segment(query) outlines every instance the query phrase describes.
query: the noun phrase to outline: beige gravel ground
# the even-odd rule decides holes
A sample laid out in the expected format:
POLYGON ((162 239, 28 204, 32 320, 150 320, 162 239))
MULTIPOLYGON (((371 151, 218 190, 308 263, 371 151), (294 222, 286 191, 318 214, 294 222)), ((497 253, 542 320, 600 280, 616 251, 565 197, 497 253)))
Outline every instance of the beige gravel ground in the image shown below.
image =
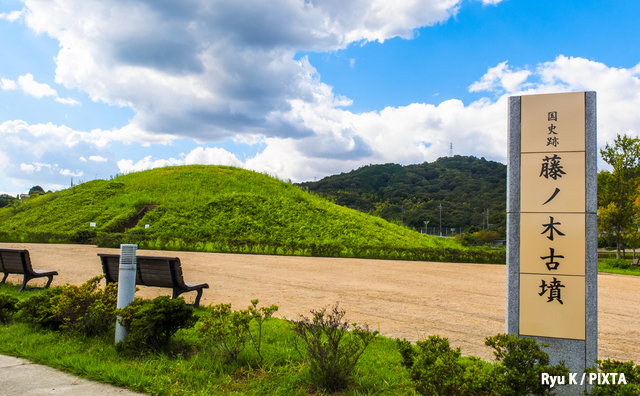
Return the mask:
MULTIPOLYGON (((256 297, 265 305, 275 304, 281 306, 277 316, 291 318, 339 301, 350 321, 368 324, 385 335, 416 340, 434 334, 449 338, 452 346, 461 347, 463 353, 492 359, 492 351, 484 345, 484 338, 505 331, 505 265, 419 262, 356 259, 274 256, 186 252, 144 251, 137 253, 147 255, 178 256, 182 263, 186 281, 207 282, 211 288, 204 290, 202 303, 232 303, 234 308, 244 308, 256 297)), ((599 273, 599 357, 640 362, 640 277, 599 273)), ((54 278, 54 285, 69 283, 78 285, 102 272, 97 253, 119 251, 86 245, 68 245, 0 243, 0 247, 29 249, 34 268, 58 271, 60 275, 54 278)), ((171 294, 170 289, 142 288, 136 295, 147 298, 171 294)), ((21 284, 21 277, 10 275, 9 281, 21 284)), ((184 295, 188 302, 193 300, 195 292, 184 295)), ((33 280, 34 285, 43 284, 43 280, 33 280)))

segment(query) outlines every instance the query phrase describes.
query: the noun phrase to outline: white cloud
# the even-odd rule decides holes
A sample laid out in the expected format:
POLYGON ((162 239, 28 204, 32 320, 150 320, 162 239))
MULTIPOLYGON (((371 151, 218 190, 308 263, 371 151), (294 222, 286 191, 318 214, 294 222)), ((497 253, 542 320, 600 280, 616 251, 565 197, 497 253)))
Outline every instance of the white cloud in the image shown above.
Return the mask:
POLYGON ((7 90, 13 90, 17 89, 17 85, 15 81, 3 78, 0 79, 2 89, 7 90))
POLYGON ((39 99, 43 97, 51 96, 55 96, 55 101, 60 103, 74 106, 82 104, 73 98, 59 98, 57 91, 45 83, 39 83, 35 81, 33 76, 30 72, 26 74, 18 77, 18 84, 14 81, 3 78, 0 80, 2 88, 5 90, 12 90, 17 88, 19 84, 23 91, 27 94, 39 99))
POLYGON ((201 164, 206 165, 225 165, 238 167, 242 167, 243 163, 233 154, 223 149, 214 147, 210 148, 198 147, 194 149, 182 159, 173 159, 175 158, 151 160, 152 156, 148 156, 141 160, 135 163, 131 160, 123 159, 117 162, 120 171, 124 173, 134 172, 161 167, 169 166, 201 164))
POLYGON ((0 13, 0 19, 5 19, 10 22, 14 22, 20 18, 24 14, 25 10, 24 9, 19 11, 14 11, 7 13, 0 13))
POLYGON ((89 160, 97 162, 106 162, 108 161, 107 158, 104 158, 100 156, 91 156, 90 155, 89 160))
POLYGON ((50 187, 54 184, 68 185, 66 170, 75 174, 81 172, 92 175, 99 173, 113 174, 117 172, 117 168, 114 162, 104 162, 86 161, 90 155, 106 158, 114 157, 108 150, 110 131, 99 131, 85 132, 77 131, 65 126, 57 126, 50 123, 30 125, 20 120, 0 122, 0 159, 4 159, 0 172, 0 177, 5 176, 5 179, 15 179, 27 183, 46 185, 50 187))
POLYGON ((33 165, 21 163, 20 165, 20 169, 25 172, 29 173, 33 173, 35 169, 35 168, 33 165))
POLYGON ((89 94, 92 99, 122 106, 130 106, 136 113, 131 123, 145 132, 191 137, 203 143, 220 140, 242 134, 300 138, 314 134, 289 115, 292 100, 316 101, 314 90, 324 85, 308 62, 296 62, 293 57, 300 51, 328 51, 347 47, 351 42, 382 41, 395 37, 412 38, 417 28, 441 23, 457 13, 462 0, 357 0, 346 2, 319 2, 286 0, 207 3, 195 0, 179 2, 124 2, 112 0, 26 0, 25 24, 38 33, 45 33, 59 41, 61 48, 56 58, 56 82, 70 89, 76 88, 89 94))
POLYGON ((351 68, 354 68, 355 64, 355 62, 356 60, 352 58, 350 59, 349 60, 349 64, 351 68))
POLYGON ((72 98, 65 98, 67 99, 57 97, 56 96, 55 101, 60 103, 74 106, 77 105, 81 105, 81 103, 76 100, 72 98))
POLYGON ((83 175, 83 173, 82 171, 78 172, 73 172, 68 169, 64 169, 60 170, 60 172, 61 175, 66 176, 78 177, 83 175))
POLYGON ((25 75, 18 77, 18 83, 24 92, 36 98, 41 98, 47 96, 57 96, 57 92, 46 83, 37 83, 34 79, 30 72, 25 75))
POLYGON ((487 73, 478 81, 473 84, 469 87, 469 92, 492 91, 497 91, 510 93, 518 91, 526 80, 531 75, 531 71, 527 70, 522 70, 512 71, 507 64, 507 60, 492 68, 489 68, 487 73))

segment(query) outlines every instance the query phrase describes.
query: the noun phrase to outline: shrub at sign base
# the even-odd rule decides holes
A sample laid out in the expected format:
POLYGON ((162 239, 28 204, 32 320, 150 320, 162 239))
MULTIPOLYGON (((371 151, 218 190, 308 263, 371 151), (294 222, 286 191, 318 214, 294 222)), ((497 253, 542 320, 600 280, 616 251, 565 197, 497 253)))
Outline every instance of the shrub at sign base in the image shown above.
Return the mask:
POLYGON ((498 363, 492 366, 476 358, 470 358, 466 361, 461 358, 460 349, 452 350, 447 340, 436 336, 430 336, 427 340, 417 342, 415 348, 407 340, 398 340, 398 346, 403 359, 402 364, 409 370, 417 392, 423 395, 454 395, 458 396, 489 395, 517 396, 524 395, 549 395, 553 391, 549 385, 543 385, 540 380, 542 372, 557 376, 568 376, 568 370, 563 363, 555 366, 549 366, 549 357, 533 339, 522 339, 512 335, 500 334, 494 337, 487 337, 485 344, 496 349, 494 354, 498 363))

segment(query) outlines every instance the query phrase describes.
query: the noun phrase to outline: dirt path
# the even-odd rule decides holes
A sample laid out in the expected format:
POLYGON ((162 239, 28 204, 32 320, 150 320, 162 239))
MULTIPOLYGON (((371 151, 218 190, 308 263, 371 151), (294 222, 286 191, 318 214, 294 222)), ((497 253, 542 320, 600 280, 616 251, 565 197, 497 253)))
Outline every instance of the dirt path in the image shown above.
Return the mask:
MULTIPOLYGON (((145 255, 177 256, 182 260, 186 281, 207 282, 211 287, 203 292, 202 304, 230 302, 234 308, 243 308, 250 304, 250 299, 259 298, 262 305, 279 304, 279 317, 293 318, 337 301, 344 307, 351 322, 367 323, 385 335, 415 340, 434 334, 449 338, 451 346, 461 347, 463 353, 492 359, 491 350, 484 346, 484 338, 505 331, 505 266, 497 265, 417 262, 356 259, 298 257, 185 252, 141 251, 145 255)), ((640 362, 640 277, 610 274, 599 274, 599 357, 640 362)), ((0 243, 0 247, 29 249, 35 269, 55 269, 61 274, 54 279, 54 284, 80 284, 102 272, 97 252, 118 252, 118 249, 103 249, 85 245, 64 245, 0 243)), ((169 289, 143 288, 136 295, 147 298, 170 294, 169 289)), ((11 275, 8 281, 21 282, 21 278, 11 275)), ((184 296, 189 302, 195 293, 184 296)))

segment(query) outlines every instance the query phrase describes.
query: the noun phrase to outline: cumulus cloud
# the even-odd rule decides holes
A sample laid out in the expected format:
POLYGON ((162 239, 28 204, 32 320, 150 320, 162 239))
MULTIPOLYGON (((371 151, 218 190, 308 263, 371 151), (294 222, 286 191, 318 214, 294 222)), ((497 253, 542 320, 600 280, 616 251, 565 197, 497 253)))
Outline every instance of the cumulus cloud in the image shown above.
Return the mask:
POLYGON ((528 70, 518 70, 514 71, 507 65, 507 61, 505 61, 492 68, 489 68, 488 72, 478 81, 473 84, 469 87, 469 92, 492 91, 506 92, 508 93, 515 92, 519 90, 523 84, 532 73, 528 70))
POLYGON ((20 165, 20 169, 25 172, 27 173, 31 173, 34 172, 35 168, 33 165, 21 163, 20 165))
POLYGON ((82 104, 73 98, 62 98, 58 97, 58 92, 46 83, 39 83, 35 81, 33 76, 30 72, 26 74, 18 77, 18 84, 14 81, 3 78, 0 80, 2 88, 6 90, 12 90, 17 88, 19 83, 20 88, 27 94, 39 99, 44 97, 55 96, 55 101, 63 104, 75 106, 82 104))
MULTIPOLYGON (((627 70, 584 59, 561 56, 533 67, 513 67, 505 61, 488 69, 486 74, 470 85, 468 90, 489 96, 466 105, 455 98, 436 105, 418 103, 359 114, 348 111, 351 100, 333 92, 306 58, 294 59, 299 51, 332 51, 358 42, 383 41, 394 37, 413 38, 416 28, 443 22, 456 14, 462 0, 351 1, 347 2, 305 0, 249 0, 240 2, 187 0, 180 2, 93 0, 25 0, 24 22, 37 33, 45 33, 59 41, 55 82, 88 93, 93 100, 132 108, 136 114, 127 126, 112 130, 75 131, 66 127, 47 124, 30 125, 18 120, 0 123, 0 136, 10 143, 0 149, 15 164, 33 165, 36 161, 63 164, 56 172, 67 170, 90 172, 81 166, 112 166, 122 172, 189 163, 214 163, 246 167, 299 181, 356 168, 364 164, 389 162, 408 163, 431 161, 449 153, 449 144, 454 143, 454 153, 475 155, 503 161, 506 156, 507 97, 511 94, 597 90, 599 104, 600 142, 610 141, 617 131, 637 134, 640 121, 638 114, 638 66, 627 70), (232 153, 219 148, 200 147, 180 158, 113 159, 108 147, 112 141, 166 144, 182 137, 193 138, 200 146, 227 138, 264 147, 258 154, 242 162, 232 153), (17 159, 14 155, 22 147, 33 147, 30 159, 17 159), (60 160, 54 149, 64 152, 77 163, 60 160), (112 160, 103 163, 86 159, 98 155, 112 160)), ((18 179, 27 172, 14 165, 8 172, 18 179)), ((485 5, 497 4, 500 0, 482 0, 485 5)))
POLYGON ((23 8, 23 10, 8 12, 10 13, 0 13, 0 19, 4 19, 10 22, 14 22, 19 19, 23 15, 25 10, 23 8))
MULTIPOLYGON (((634 110, 640 107, 640 64, 629 69, 611 67, 587 59, 559 56, 554 60, 523 70, 513 70, 504 62, 492 68, 468 89, 473 90, 482 88, 493 93, 492 98, 482 98, 467 105, 456 99, 448 100, 436 105, 416 103, 401 107, 388 107, 379 111, 356 114, 335 105, 336 100, 330 90, 319 96, 323 99, 314 103, 301 100, 292 102, 291 117, 296 117, 305 128, 315 131, 313 135, 302 139, 270 137, 259 140, 266 147, 259 153, 243 162, 243 167, 299 181, 355 169, 365 164, 392 162, 406 164, 430 161, 449 154, 449 144, 453 142, 454 154, 482 156, 504 162, 506 158, 507 98, 512 95, 595 90, 598 96, 598 140, 601 146, 612 141, 618 132, 638 136, 640 131, 640 113, 634 110)), ((139 162, 138 168, 182 164, 186 162, 173 159, 149 159, 139 162)), ((127 169, 135 169, 132 161, 127 169)))
POLYGON ((286 138, 300 138, 312 135, 291 112, 291 100, 317 101, 315 90, 324 85, 308 62, 294 60, 298 51, 328 51, 344 48, 353 42, 382 41, 395 37, 412 38, 417 28, 441 23, 457 13, 462 0, 400 0, 392 2, 381 0, 356 0, 347 2, 291 0, 210 1, 187 0, 180 2, 92 0, 25 0, 27 26, 39 33, 45 33, 59 41, 61 48, 57 56, 56 82, 70 89, 76 88, 89 94, 92 99, 122 106, 129 106, 137 113, 131 122, 146 132, 178 135, 196 139, 200 142, 212 142, 242 134, 286 138))
POLYGON ((637 110, 640 106, 640 63, 630 69, 610 67, 602 63, 578 57, 568 57, 560 54, 555 60, 541 63, 530 70, 521 70, 513 73, 506 65, 506 61, 489 70, 480 80, 471 86, 470 90, 481 88, 488 91, 501 90, 512 95, 583 91, 596 91, 598 106, 598 140, 603 147, 605 142, 612 142, 617 134, 628 134, 634 136, 640 136, 640 114, 637 110), (515 78, 512 74, 528 72, 527 80, 530 76, 532 81, 527 82, 519 77, 515 78))
POLYGON ((152 156, 148 156, 134 163, 133 160, 123 159, 117 162, 120 171, 126 173, 139 171, 161 167, 170 166, 199 164, 206 165, 225 165, 238 167, 242 167, 243 163, 233 154, 221 148, 213 147, 198 147, 194 149, 182 159, 177 159, 173 158, 152 160, 152 156))
POLYGON ((60 169, 60 174, 64 176, 78 177, 83 175, 84 173, 81 171, 77 172, 73 172, 68 169, 62 169, 61 171, 60 169))
POLYGON ((38 99, 43 97, 50 96, 57 96, 57 92, 46 83, 37 83, 34 79, 32 73, 27 73, 27 74, 18 78, 18 83, 24 92, 38 99))
POLYGON ((3 78, 1 78, 0 81, 2 89, 7 90, 13 90, 17 89, 18 86, 15 81, 3 78))
MULTIPOLYGON (((91 156, 90 155, 89 160, 97 162, 106 162, 108 161, 107 158, 104 158, 100 156, 91 156)), ((81 158, 82 160, 82 157, 81 158)))
POLYGON ((81 105, 81 103, 76 100, 72 98, 61 98, 57 97, 56 96, 55 101, 60 103, 74 106, 77 105, 81 105))
POLYGON ((82 172, 93 176, 99 173, 108 175, 117 173, 118 169, 114 161, 101 162, 87 161, 90 156, 94 156, 102 158, 113 158, 113 154, 108 150, 108 142, 111 142, 109 131, 97 131, 85 132, 77 131, 65 126, 57 126, 50 123, 32 125, 20 120, 6 121, 0 124, 0 157, 3 161, 2 175, 8 180, 17 180, 23 184, 30 185, 39 184, 49 189, 55 184, 68 185, 68 176, 78 175, 82 172))

